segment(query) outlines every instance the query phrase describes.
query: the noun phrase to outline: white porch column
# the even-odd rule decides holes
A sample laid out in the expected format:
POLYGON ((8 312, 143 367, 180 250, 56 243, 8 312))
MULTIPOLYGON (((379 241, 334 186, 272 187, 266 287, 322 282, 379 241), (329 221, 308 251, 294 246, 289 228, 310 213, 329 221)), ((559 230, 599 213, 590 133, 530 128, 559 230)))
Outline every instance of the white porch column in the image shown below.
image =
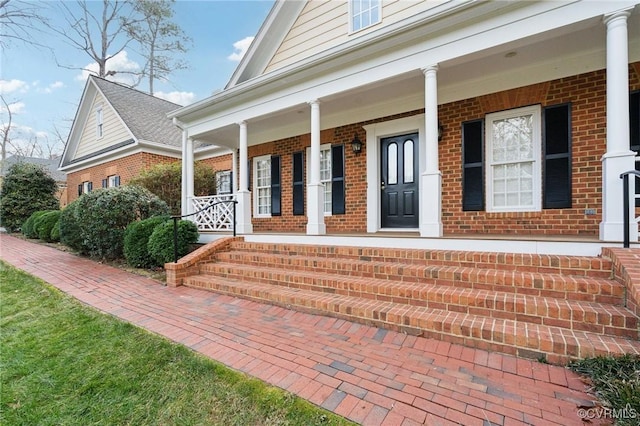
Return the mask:
POLYGON ((250 234, 253 230, 251 220, 251 194, 248 189, 248 141, 247 124, 245 120, 239 123, 239 164, 238 168, 239 176, 239 189, 237 192, 237 199, 238 203, 237 207, 236 228, 238 234, 250 234))
MULTIPOLYGON (((602 207, 603 213, 600 225, 600 240, 607 241, 623 241, 623 197, 630 194, 623 194, 622 181, 619 177, 621 173, 635 169, 635 154, 630 149, 629 118, 629 90, 627 18, 631 15, 629 11, 624 10, 605 16, 604 21, 607 27, 606 54, 606 67, 607 149, 602 158, 602 185, 602 207)), ((632 241, 637 241, 637 224, 631 219, 630 237, 632 241)), ((630 214, 631 218, 635 217, 633 207, 634 203, 631 203, 630 214)), ((635 192, 635 186, 630 184, 630 192, 635 192)))
POLYGON ((320 179, 320 109, 318 100, 314 100, 308 103, 311 107, 311 137, 310 160, 310 176, 307 188, 307 234, 312 235, 321 235, 326 234, 326 227, 324 221, 324 188, 320 179))
POLYGON ((238 154, 236 149, 235 148, 232 152, 231 176, 231 187, 232 193, 237 193, 239 188, 238 181, 238 164, 237 166, 238 158, 238 154))
POLYGON ((187 130, 183 130, 182 133, 181 167, 182 165, 181 172, 181 215, 185 215, 188 214, 188 205, 189 201, 188 196, 187 177, 188 173, 188 153, 187 155, 188 147, 188 134, 187 130))
MULTIPOLYGON (((192 138, 187 138, 185 159, 186 161, 186 181, 185 185, 186 185, 187 206, 186 213, 189 214, 194 212, 192 204, 192 199, 194 195, 194 142, 192 138)), ((194 217, 189 217, 188 220, 194 220, 194 217)))
POLYGON ((420 201, 421 211, 420 235, 424 237, 441 237, 443 233, 443 227, 441 217, 441 173, 439 169, 438 144, 438 126, 437 65, 432 65, 422 70, 425 76, 425 127, 426 141, 425 145, 426 165, 421 177, 420 201))

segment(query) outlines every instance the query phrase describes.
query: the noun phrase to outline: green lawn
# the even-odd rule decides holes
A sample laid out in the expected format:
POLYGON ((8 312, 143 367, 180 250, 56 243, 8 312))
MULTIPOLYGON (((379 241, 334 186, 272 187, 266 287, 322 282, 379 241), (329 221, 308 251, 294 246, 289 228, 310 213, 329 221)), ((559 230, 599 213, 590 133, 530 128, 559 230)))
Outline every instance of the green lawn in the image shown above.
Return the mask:
POLYGON ((186 348, 85 306, 45 283, 0 261, 0 424, 5 425, 286 425, 341 425, 350 423, 290 394, 222 366, 186 348))

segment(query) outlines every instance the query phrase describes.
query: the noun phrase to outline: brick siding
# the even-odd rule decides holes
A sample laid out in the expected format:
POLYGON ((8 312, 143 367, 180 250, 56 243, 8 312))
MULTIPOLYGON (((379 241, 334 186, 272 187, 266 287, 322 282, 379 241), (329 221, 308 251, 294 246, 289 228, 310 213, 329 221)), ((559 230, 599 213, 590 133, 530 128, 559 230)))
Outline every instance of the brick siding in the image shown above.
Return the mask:
POLYGON ((176 158, 143 152, 134 154, 75 172, 69 173, 67 176, 68 189, 67 194, 68 204, 78 198, 78 193, 77 189, 80 184, 87 181, 92 182, 93 190, 101 188, 102 184, 102 180, 112 175, 116 175, 120 176, 120 184, 124 185, 139 174, 144 169, 156 164, 162 163, 166 164, 180 160, 176 158))
MULTIPOLYGON (((602 216, 602 169, 601 158, 606 150, 606 70, 592 72, 450 103, 439 106, 439 119, 444 127, 444 136, 439 145, 439 166, 442 173, 442 220, 445 234, 583 235, 597 237, 602 216), (499 213, 462 211, 461 125, 465 121, 484 118, 487 113, 537 104, 543 107, 571 102, 572 142, 572 208, 544 209, 538 212, 499 213), (585 209, 595 209, 595 215, 585 215, 585 209)), ((361 126, 411 116, 425 111, 419 110, 321 131, 321 144, 345 144, 346 214, 325 217, 327 233, 366 232, 366 149, 359 155, 353 154, 350 143, 356 131, 362 141, 366 134, 361 126)), ((294 216, 292 197, 292 153, 306 150, 310 143, 310 134, 305 134, 255 146, 249 147, 249 158, 268 154, 281 156, 282 215, 270 218, 253 218, 254 231, 276 231, 305 232, 307 216, 294 216)), ((640 63, 630 64, 630 90, 640 90, 640 63)), ((308 206, 305 199, 305 213, 308 206)))

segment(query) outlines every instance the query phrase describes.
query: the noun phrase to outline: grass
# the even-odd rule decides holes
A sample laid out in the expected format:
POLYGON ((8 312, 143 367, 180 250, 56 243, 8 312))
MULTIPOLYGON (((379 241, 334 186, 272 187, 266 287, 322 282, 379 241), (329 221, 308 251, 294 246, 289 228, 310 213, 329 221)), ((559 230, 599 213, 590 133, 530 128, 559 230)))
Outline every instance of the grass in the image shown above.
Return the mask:
POLYGON ((182 346, 87 307, 38 279, 0 262, 0 424, 5 425, 325 425, 344 425, 350 423, 293 395, 225 367, 182 346))
POLYGON ((574 361, 569 364, 570 369, 588 377, 592 383, 593 390, 602 402, 604 407, 611 410, 608 414, 610 418, 616 419, 616 425, 640 425, 640 355, 626 354, 618 357, 606 357, 602 356, 574 361))

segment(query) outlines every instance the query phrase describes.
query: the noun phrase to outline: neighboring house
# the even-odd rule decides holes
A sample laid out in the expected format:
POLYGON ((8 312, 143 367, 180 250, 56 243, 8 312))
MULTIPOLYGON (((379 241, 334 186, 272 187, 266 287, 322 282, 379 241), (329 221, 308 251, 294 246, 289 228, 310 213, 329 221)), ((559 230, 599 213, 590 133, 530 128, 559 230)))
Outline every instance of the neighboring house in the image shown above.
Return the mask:
MULTIPOLYGON (((68 202, 72 201, 82 194, 100 188, 124 185, 146 168, 159 163, 167 163, 181 160, 181 131, 167 117, 167 113, 179 107, 179 105, 95 76, 90 76, 86 83, 66 146, 60 162, 60 170, 66 172, 69 187, 68 202)), ((223 156, 223 160, 215 163, 218 167, 225 167, 223 156)), ((230 154, 225 161, 230 162, 230 154)))
POLYGON ((50 175, 56 182, 58 189, 56 196, 60 202, 61 209, 67 205, 67 179, 66 174, 58 170, 59 158, 49 159, 19 156, 11 156, 6 158, 2 165, 2 168, 0 172, 0 187, 9 168, 17 163, 25 163, 37 165, 41 167, 50 174, 50 175))
MULTIPOLYGON (((277 1, 247 53, 224 90, 200 102, 178 109, 170 114, 184 130, 183 158, 188 158, 198 144, 218 145, 239 152, 233 166, 238 170, 238 233, 245 234, 273 231, 318 235, 344 233, 377 234, 387 231, 412 231, 427 238, 510 235, 533 237, 584 237, 603 242, 622 241, 623 226, 621 173, 634 169, 640 141, 640 12, 637 1, 520 2, 430 1, 392 2, 284 1, 277 1)), ((183 198, 190 197, 191 168, 186 166, 183 198)), ((637 224, 632 221, 632 240, 637 240, 637 224)))

